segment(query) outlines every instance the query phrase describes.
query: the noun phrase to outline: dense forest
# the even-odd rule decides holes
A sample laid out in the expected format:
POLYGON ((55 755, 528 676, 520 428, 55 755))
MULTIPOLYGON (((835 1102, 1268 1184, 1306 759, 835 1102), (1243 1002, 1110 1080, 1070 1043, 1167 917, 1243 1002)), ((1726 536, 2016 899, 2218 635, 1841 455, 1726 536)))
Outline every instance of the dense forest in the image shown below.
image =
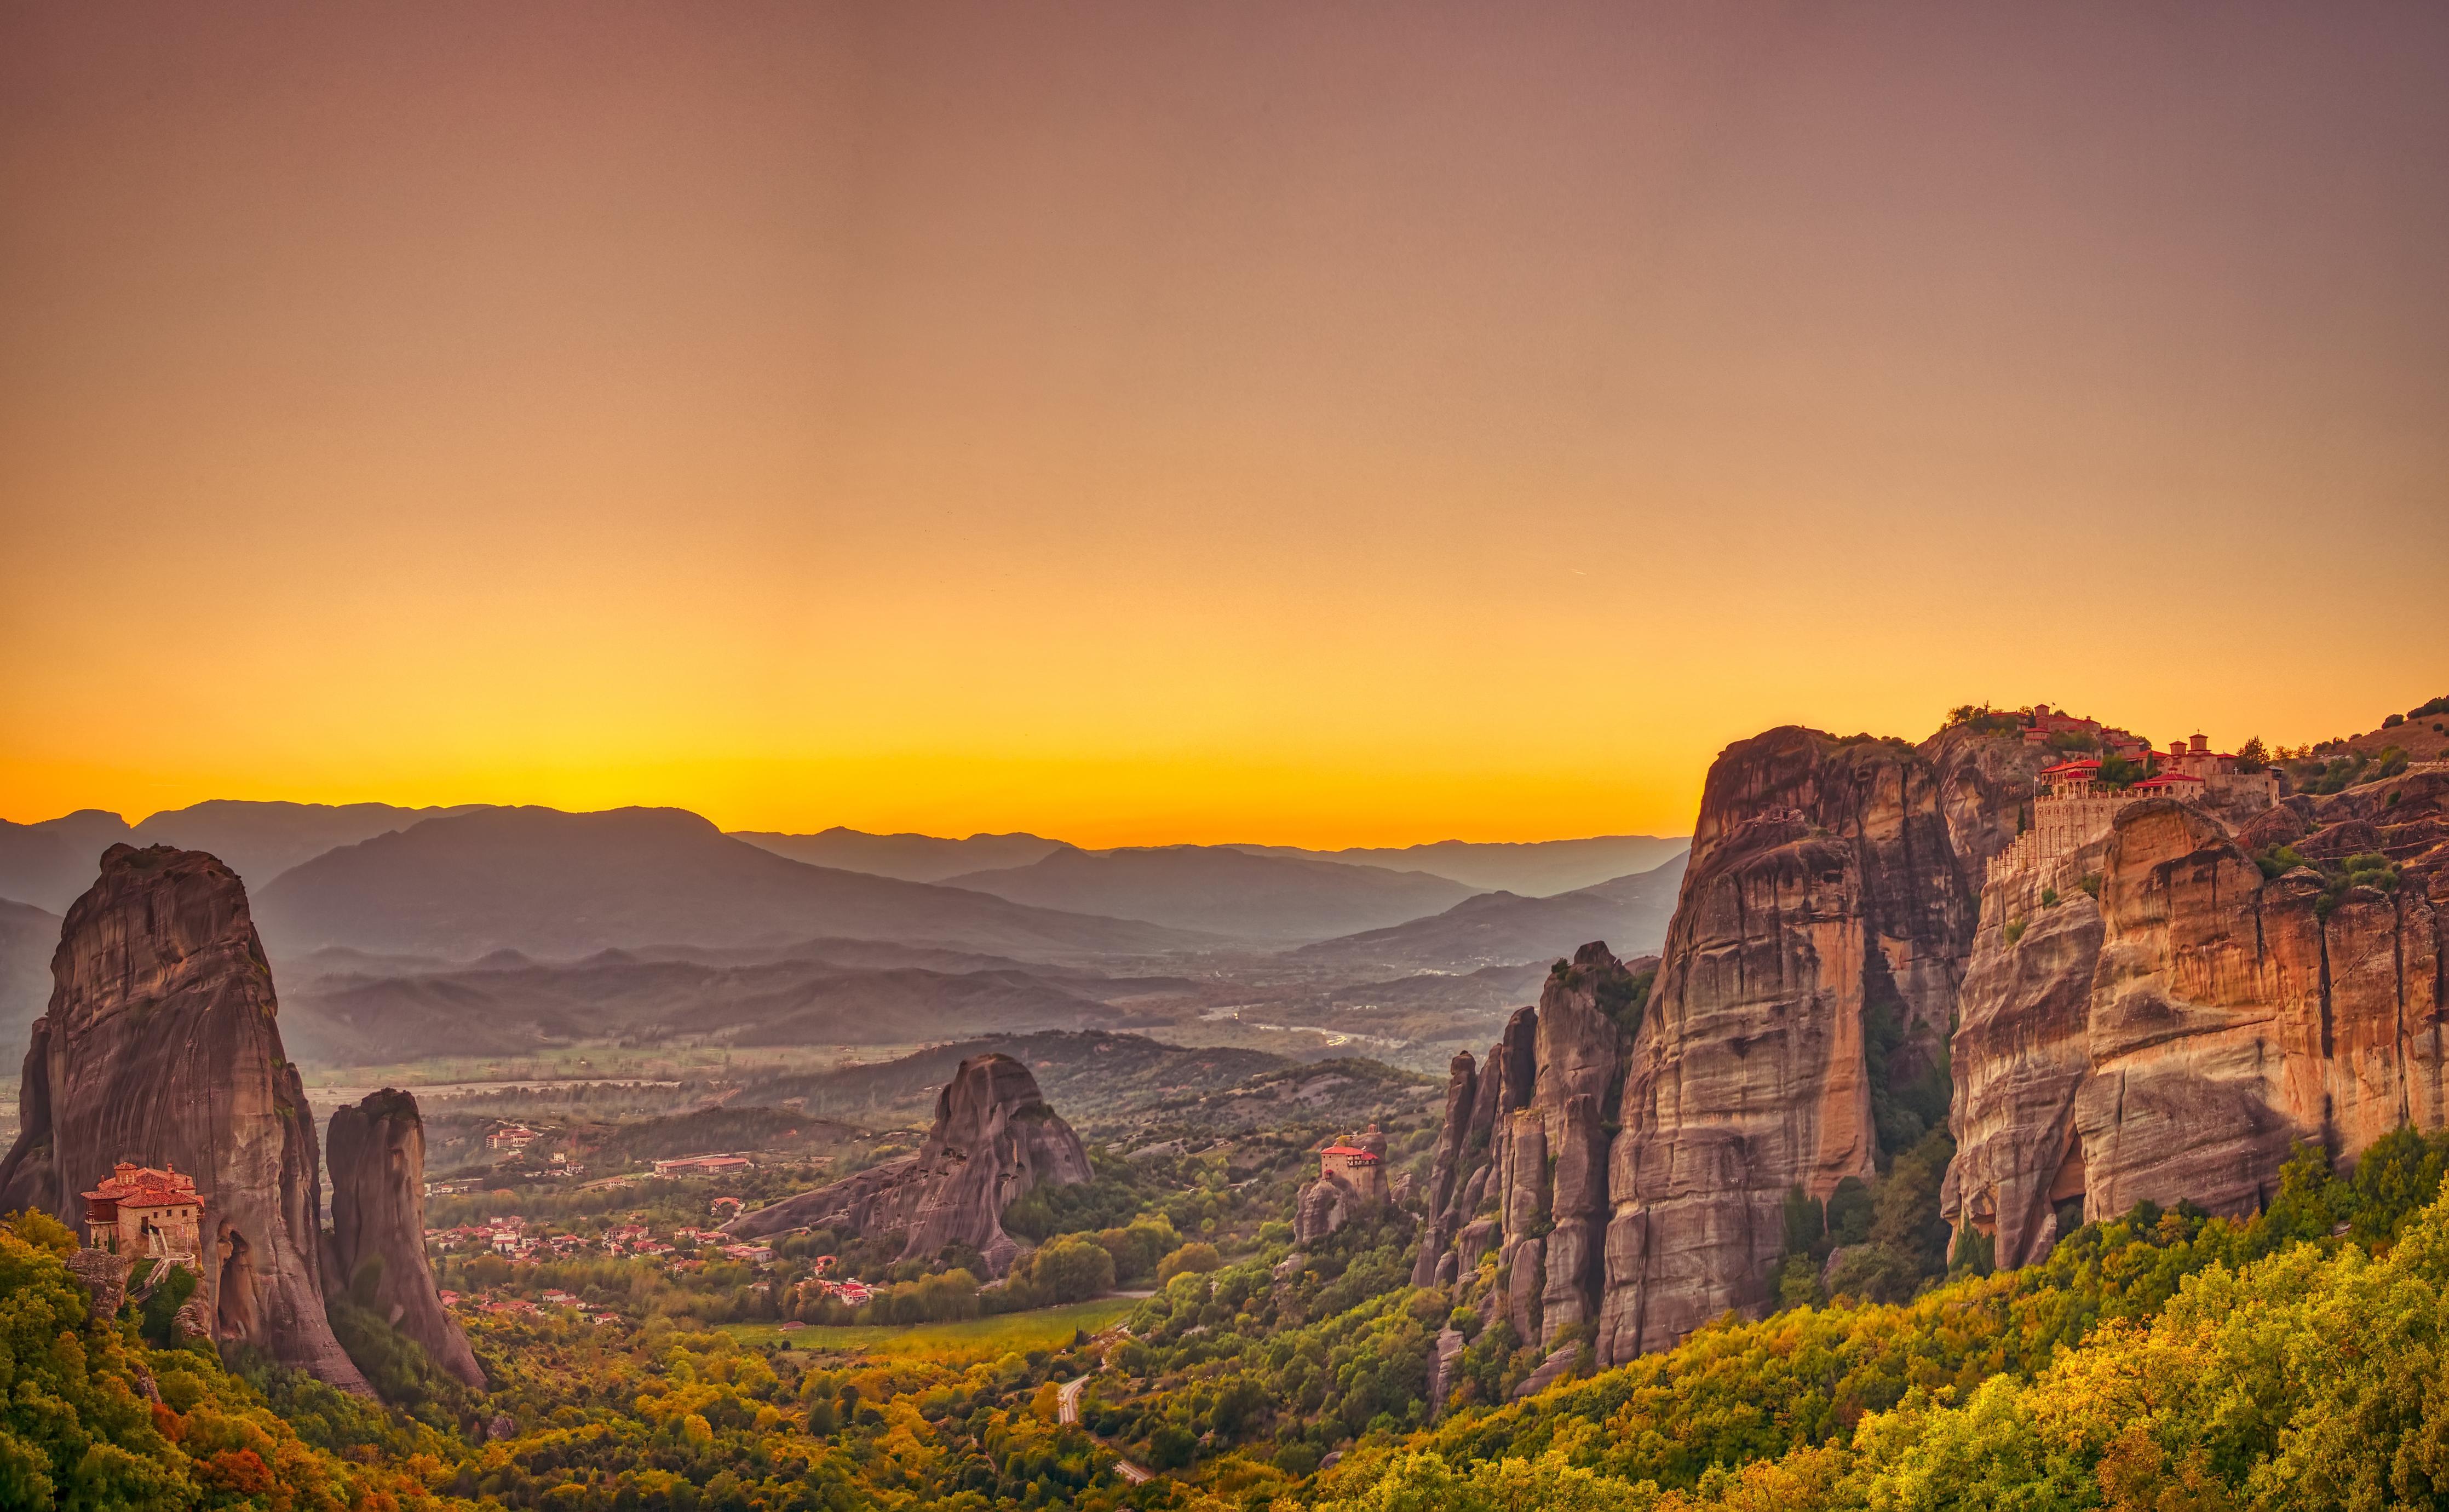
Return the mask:
MULTIPOLYGON (((709 1325, 685 1303, 617 1329, 550 1311, 474 1318, 470 1330, 493 1388, 480 1397, 440 1377, 372 1315, 349 1329, 351 1350, 388 1349, 381 1407, 256 1361, 168 1343, 154 1308, 89 1325, 63 1228, 31 1214, 0 1232, 0 1505, 398 1508, 434 1504, 700 1512, 867 1507, 1509 1508, 2382 1507, 2442 1505, 2449 1491, 2449 1406, 2438 1367, 2449 1313, 2449 1202, 2438 1198, 2448 1143, 2401 1130, 2340 1178, 2318 1149, 2301 1150, 2267 1212, 2242 1221, 2145 1208, 2076 1230, 2039 1266, 1990 1274, 1973 1253, 1902 1301, 1799 1297, 1761 1320, 1723 1319, 1673 1349, 1504 1403, 1530 1352, 1441 1290, 1407 1286, 1414 1232, 1400 1212, 1351 1226, 1296 1256, 1278 1219, 1218 1245, 1182 1234, 1205 1219, 1197 1196, 1167 1212, 1121 1179, 1030 1214, 1043 1241, 1016 1284, 1051 1305, 1129 1275, 1153 1290, 1060 1332, 1070 1314, 1018 1310, 964 1325, 782 1331, 709 1325), (1434 1335, 1451 1320, 1471 1335, 1439 1417, 1426 1401, 1434 1335), (1075 1425, 1060 1409, 1070 1382, 1082 1382, 1075 1425), (1155 1473, 1133 1486, 1125 1462, 1155 1473)), ((916 1296, 950 1270, 923 1269, 878 1297, 916 1296)))

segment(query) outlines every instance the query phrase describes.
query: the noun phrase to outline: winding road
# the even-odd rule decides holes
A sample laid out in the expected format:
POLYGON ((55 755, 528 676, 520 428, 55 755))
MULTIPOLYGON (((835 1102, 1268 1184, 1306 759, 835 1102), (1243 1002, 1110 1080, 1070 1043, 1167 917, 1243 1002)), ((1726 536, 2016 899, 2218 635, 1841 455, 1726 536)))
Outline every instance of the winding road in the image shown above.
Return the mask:
MULTIPOLYGON (((1082 1426, 1080 1413, 1080 1402, 1086 1386, 1092 1377, 1088 1374, 1061 1386, 1058 1396, 1059 1423, 1065 1425, 1082 1426)), ((1117 1458, 1115 1470, 1127 1483, 1136 1485, 1152 1479, 1152 1472, 1126 1459, 1117 1458)))

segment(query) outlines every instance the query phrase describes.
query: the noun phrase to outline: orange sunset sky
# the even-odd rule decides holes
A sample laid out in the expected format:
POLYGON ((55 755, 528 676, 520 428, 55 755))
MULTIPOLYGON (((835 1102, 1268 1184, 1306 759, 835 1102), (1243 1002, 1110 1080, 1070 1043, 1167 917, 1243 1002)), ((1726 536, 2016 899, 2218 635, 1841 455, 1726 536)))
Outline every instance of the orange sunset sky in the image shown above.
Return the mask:
POLYGON ((2150 734, 2296 742, 2361 730, 2449 687, 2449 10, 2436 5, 1110 5, 143 4, 9 6, 0 37, 0 817, 29 822, 86 805, 141 815, 211 797, 687 805, 732 828, 1032 829, 1090 843, 1240 840, 1340 844, 1687 830, 1707 763, 1726 741, 1787 721, 1919 737, 1960 701, 2058 702, 2150 734))

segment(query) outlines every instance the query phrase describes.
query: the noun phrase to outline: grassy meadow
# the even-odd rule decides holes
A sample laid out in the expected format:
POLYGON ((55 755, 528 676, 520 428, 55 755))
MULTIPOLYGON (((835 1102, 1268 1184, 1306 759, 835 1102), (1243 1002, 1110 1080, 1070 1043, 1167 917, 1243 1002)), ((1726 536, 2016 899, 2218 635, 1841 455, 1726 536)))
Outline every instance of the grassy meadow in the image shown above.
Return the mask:
POLYGON ((742 1345, 761 1347, 777 1340, 790 1349, 814 1353, 857 1353, 879 1355, 916 1355, 947 1362, 995 1358, 1007 1353, 1059 1348, 1070 1343, 1077 1330, 1094 1334, 1128 1316, 1140 1299, 1116 1296, 1063 1307, 943 1323, 893 1326, 806 1327, 786 1330, 772 1323, 726 1324, 720 1329, 742 1345))

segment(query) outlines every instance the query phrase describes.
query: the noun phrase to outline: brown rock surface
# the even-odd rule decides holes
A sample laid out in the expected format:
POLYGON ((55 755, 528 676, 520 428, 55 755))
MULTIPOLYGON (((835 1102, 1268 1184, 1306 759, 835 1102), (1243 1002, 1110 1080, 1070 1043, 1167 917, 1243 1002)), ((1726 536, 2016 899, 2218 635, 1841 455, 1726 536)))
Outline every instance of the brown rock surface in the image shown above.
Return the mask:
POLYGON ((1783 1200, 1793 1186, 1822 1198, 1844 1177, 1871 1175, 1876 1140, 1865 1046, 1865 1015, 1891 1015, 1903 1035, 1891 1076, 1906 1079, 1938 1063, 1977 915, 1968 870, 2013 842, 2016 813, 2043 755, 2032 748, 1950 730, 1919 749, 1888 741, 1843 741, 1790 727, 1736 745, 1721 755, 1707 783, 1691 859, 1655 991, 1630 1057, 1613 1150, 1598 1357, 1609 1364, 1666 1347, 1726 1309, 1764 1305, 1767 1269, 1784 1246, 1783 1200))
POLYGON ((272 978, 236 874, 206 853, 118 845, 104 853, 99 880, 68 911, 53 964, 54 990, 26 1066, 21 1134, 0 1171, 0 1204, 32 1203, 81 1229, 81 1192, 98 1184, 120 1160, 173 1165, 195 1177, 202 1196, 203 1276, 199 1294, 210 1298, 216 1339, 246 1345, 355 1392, 368 1387, 331 1332, 321 1294, 318 1147, 298 1072, 281 1052, 272 978))
POLYGON ((386 1088, 333 1113, 326 1150, 332 1183, 331 1263, 325 1280, 336 1293, 350 1292, 370 1261, 378 1263, 379 1276, 372 1282, 371 1305, 392 1325, 422 1347, 434 1363, 474 1388, 484 1389, 487 1383, 460 1327, 441 1304, 425 1253, 423 1231, 424 1135, 418 1106, 411 1093, 386 1088))
POLYGON ((1668 1346, 1721 1312, 1764 1307, 1791 1189, 1823 1198, 1846 1176, 1870 1176, 1883 1121, 1910 1140, 1939 1072, 1950 1071, 1958 1153, 1941 1194, 1947 1215, 1995 1233, 2000 1265, 2030 1262, 2054 1240, 2061 1203, 2098 1216, 2147 1199, 2239 1212, 2265 1200, 2294 1140, 2320 1139, 2345 1160, 2403 1122, 2439 1130, 2449 1117, 2441 1026, 2449 990, 2439 921, 2449 903, 2449 766, 2422 766, 2341 792, 2214 812, 2167 800, 2141 800, 2065 863, 1990 880, 1986 871, 2031 822, 2034 777, 2057 752, 1959 727, 1917 746, 1784 728, 1729 747, 1710 773, 1665 960, 1623 1064, 1605 1176, 1593 1178, 1581 1155, 1591 1120, 1573 1110, 1605 1061, 1555 992, 1515 1016, 1472 1082, 1450 1081, 1450 1114, 1421 1274, 1470 1284, 1475 1261, 1497 1246, 1509 1285, 1480 1302, 1553 1342, 1575 1323, 1590 1255, 1588 1203, 1603 1193, 1596 1354, 1603 1366, 1668 1346), (2308 868, 2266 881, 2251 855, 2282 842, 2309 856, 2380 851, 2400 867, 2396 889, 2350 888, 2308 868), (1525 1264, 1533 1252, 1546 1276, 1532 1291, 1525 1264))
POLYGON ((1443 1120, 1424 1202, 1428 1218, 1416 1262, 1413 1285, 1422 1287, 1436 1284, 1439 1259, 1449 1251, 1463 1217, 1454 1210, 1464 1156, 1464 1143, 1470 1132, 1470 1114, 1476 1099, 1478 1080, 1474 1057, 1466 1051, 1457 1053, 1451 1060, 1443 1120))
POLYGON ((104 1250, 82 1248, 67 1255, 67 1270, 88 1295, 88 1324, 100 1328, 115 1317, 125 1300, 132 1265, 127 1257, 104 1250))
POLYGON ((2078 895, 2047 908, 2013 879, 1990 886, 1955 1044, 1958 1152, 1943 1199, 1949 1218, 1995 1232, 1999 1265, 2037 1260, 2056 1235, 2052 1205, 2081 1196, 2087 1219, 2126 1212, 2135 1201, 2189 1201, 2216 1212, 2249 1212, 2267 1200, 2294 1142, 2317 1139, 2346 1159, 2404 1122, 2434 1130, 2444 1122, 2441 940, 2437 908, 2417 889, 2347 891, 2324 916, 2322 878, 2305 868, 2267 881, 2218 820, 2170 801, 2123 810, 2101 854, 2099 903, 2078 895))
POLYGON ((742 1238, 771 1235, 795 1228, 826 1227, 868 1235, 906 1232, 904 1257, 931 1257, 947 1244, 961 1243, 977 1250, 996 1275, 1006 1272, 1018 1248, 999 1223, 1004 1210, 1036 1185, 1085 1184, 1091 1174, 1086 1152, 1070 1128, 1048 1106, 1027 1066, 1006 1055, 991 1054, 966 1058, 939 1095, 934 1123, 921 1151, 734 1219, 723 1231, 742 1238))

